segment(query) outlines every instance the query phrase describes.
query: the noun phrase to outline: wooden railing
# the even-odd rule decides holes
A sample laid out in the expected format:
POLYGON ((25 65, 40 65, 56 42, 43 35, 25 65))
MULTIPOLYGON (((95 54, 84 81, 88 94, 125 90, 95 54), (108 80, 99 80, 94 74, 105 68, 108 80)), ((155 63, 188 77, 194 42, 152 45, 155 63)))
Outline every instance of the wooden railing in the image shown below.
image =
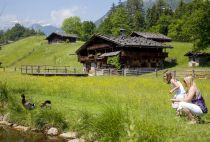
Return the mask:
POLYGON ((50 74, 63 74, 74 73, 78 72, 76 70, 76 68, 73 68, 69 66, 58 66, 42 65, 21 65, 20 71, 21 69, 21 74, 43 74, 41 73, 50 74))
POLYGON ((137 76, 142 75, 148 73, 157 72, 158 70, 159 69, 151 68, 143 68, 129 69, 125 68, 127 69, 118 70, 114 69, 96 69, 96 71, 95 75, 98 76, 111 76, 115 75, 128 76, 137 76))
POLYGON ((194 78, 203 79, 210 79, 210 70, 197 70, 194 69, 190 70, 176 70, 175 73, 177 78, 183 78, 187 76, 193 76, 194 78))

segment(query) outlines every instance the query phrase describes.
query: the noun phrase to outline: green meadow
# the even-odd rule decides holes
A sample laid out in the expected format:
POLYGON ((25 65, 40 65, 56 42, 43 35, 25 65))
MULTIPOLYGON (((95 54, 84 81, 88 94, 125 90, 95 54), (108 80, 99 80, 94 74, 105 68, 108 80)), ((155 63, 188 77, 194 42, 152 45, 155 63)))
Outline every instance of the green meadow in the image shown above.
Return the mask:
POLYGON ((41 36, 34 36, 32 37, 26 38, 18 41, 14 43, 9 44, 5 46, 4 45, 1 51, 0 49, 0 62, 2 62, 2 66, 7 67, 21 67, 19 66, 23 64, 48 65, 72 65, 70 66, 81 68, 82 66, 77 60, 77 56, 72 54, 75 54, 75 51, 84 43, 79 41, 75 43, 65 43, 48 45, 46 40, 44 39, 47 37, 41 36))
MULTIPOLYGON (((210 141, 210 114, 205 115, 201 118, 206 122, 203 124, 189 125, 185 118, 176 117, 175 112, 171 107, 171 101, 172 95, 169 95, 169 86, 163 82, 161 72, 157 78, 152 74, 136 77, 44 77, 38 77, 21 75, 17 72, 4 72, 0 68, 0 79, 1 107, 0 112, 3 114, 10 113, 9 117, 9 121, 19 124, 43 129, 48 126, 53 126, 58 127, 60 131, 76 131, 88 141, 93 141, 97 140, 106 142, 111 141, 115 142, 120 141, 124 142, 161 141, 168 142, 172 141, 183 142, 193 141, 200 142, 210 141), (36 104, 36 108, 31 111, 24 109, 21 103, 21 94, 25 94, 27 99, 36 104), (52 104, 51 108, 42 109, 38 106, 46 100, 50 100, 52 104)), ((4 66, 14 67, 23 64, 34 64, 67 65, 75 67, 83 67, 77 61, 77 57, 68 55, 74 53, 83 43, 83 42, 48 45, 43 37, 31 37, 3 47, 0 53, 0 60, 4 66)), ((186 43, 173 42, 169 44, 175 47, 169 51, 169 58, 177 58, 177 65, 171 69, 186 69, 188 59, 182 55, 194 48, 192 43, 186 43)), ((210 108, 210 80, 195 80, 202 93, 206 101, 208 108, 210 108)))

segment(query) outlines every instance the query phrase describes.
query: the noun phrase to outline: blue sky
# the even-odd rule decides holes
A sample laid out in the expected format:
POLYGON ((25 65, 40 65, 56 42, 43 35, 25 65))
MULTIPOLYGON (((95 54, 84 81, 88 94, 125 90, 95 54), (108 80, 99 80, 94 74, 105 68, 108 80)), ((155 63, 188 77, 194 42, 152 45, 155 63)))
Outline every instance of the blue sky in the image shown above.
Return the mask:
POLYGON ((21 23, 26 26, 30 26, 33 23, 39 23, 42 25, 51 24, 59 27, 64 19, 71 16, 79 16, 84 22, 84 20, 88 20, 95 21, 104 15, 110 8, 113 2, 118 4, 119 0, 0 0, 0 29, 6 28, 11 26, 18 22, 21 23))

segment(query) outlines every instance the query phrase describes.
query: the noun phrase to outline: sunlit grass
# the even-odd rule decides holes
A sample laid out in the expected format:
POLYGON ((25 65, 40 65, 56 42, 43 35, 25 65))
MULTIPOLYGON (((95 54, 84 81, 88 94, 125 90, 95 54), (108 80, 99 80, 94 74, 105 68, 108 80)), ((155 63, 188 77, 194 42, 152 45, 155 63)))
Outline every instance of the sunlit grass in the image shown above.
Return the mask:
MULTIPOLYGON (((88 133, 90 133, 102 141, 154 141, 154 140, 161 141, 206 141, 210 140, 209 124, 205 124, 193 126, 187 124, 187 123, 184 119, 176 118, 175 111, 171 108, 170 95, 168 94, 169 86, 164 83, 161 77, 157 78, 154 76, 144 77, 89 77, 85 78, 69 77, 41 77, 21 76, 17 74, 9 74, 0 72, 0 80, 6 82, 11 93, 16 96, 15 98, 17 103, 21 104, 20 94, 25 93, 26 97, 35 102, 37 107, 35 111, 31 111, 27 116, 28 117, 40 111, 39 105, 46 100, 51 100, 52 104, 52 109, 57 111, 63 115, 67 121, 69 128, 67 129, 78 130, 88 138, 88 133), (122 128, 117 131, 118 127, 122 128)), ((210 84, 209 80, 196 80, 197 83, 205 98, 208 107, 210 107, 210 84)), ((34 124, 34 118, 26 118, 23 122, 27 124, 34 124), (29 123, 25 122, 32 121, 29 123)), ((208 114, 202 118, 208 122, 210 119, 210 115, 208 114)), ((21 121, 17 119, 16 121, 21 121)))

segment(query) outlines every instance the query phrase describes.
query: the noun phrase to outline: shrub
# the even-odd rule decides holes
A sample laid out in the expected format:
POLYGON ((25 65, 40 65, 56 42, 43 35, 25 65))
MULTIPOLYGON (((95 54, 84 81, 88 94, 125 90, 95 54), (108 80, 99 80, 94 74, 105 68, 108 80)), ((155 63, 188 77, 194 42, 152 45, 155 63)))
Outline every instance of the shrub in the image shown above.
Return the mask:
POLYGON ((97 136, 101 141, 119 141, 120 137, 123 132, 123 126, 125 122, 125 114, 121 107, 109 107, 107 108, 106 108, 104 112, 96 117, 95 121, 93 122, 96 124, 92 125, 95 127, 93 129, 97 136))
POLYGON ((30 126, 32 123, 31 118, 31 114, 34 112, 32 112, 28 110, 27 110, 22 106, 21 101, 19 94, 18 95, 14 94, 12 94, 9 96, 9 100, 8 107, 10 113, 9 118, 10 121, 14 123, 26 126, 30 126))
POLYGON ((4 108, 6 103, 8 102, 8 90, 6 82, 4 82, 0 81, 0 101, 1 105, 0 103, 1 108, 4 108))
POLYGON ((34 121, 36 128, 41 129, 45 129, 45 127, 50 126, 52 126, 60 129, 61 130, 66 129, 68 126, 67 122, 65 121, 64 117, 61 113, 56 110, 50 109, 42 109, 44 110, 40 110, 37 115, 34 116, 34 121))

